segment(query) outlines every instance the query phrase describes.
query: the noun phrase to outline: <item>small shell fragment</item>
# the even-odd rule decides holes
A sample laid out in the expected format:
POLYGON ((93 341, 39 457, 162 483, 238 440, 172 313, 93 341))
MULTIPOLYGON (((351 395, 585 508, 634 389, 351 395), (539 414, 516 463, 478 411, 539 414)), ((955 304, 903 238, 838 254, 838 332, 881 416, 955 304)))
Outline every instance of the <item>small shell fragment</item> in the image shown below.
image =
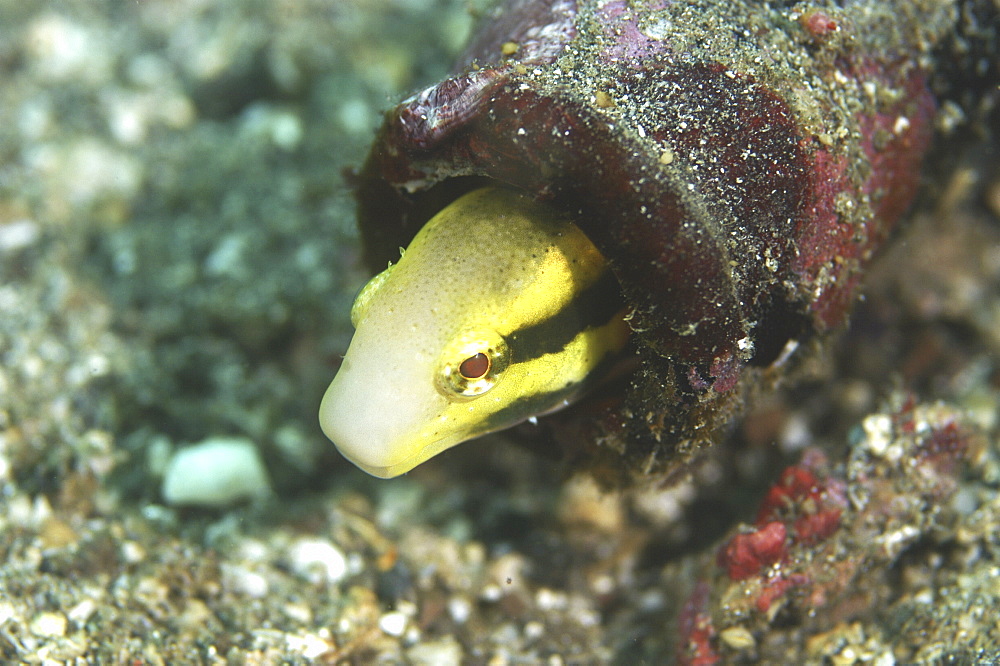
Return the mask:
POLYGON ((733 626, 721 631, 719 637, 723 643, 732 649, 737 650, 745 650, 755 647, 756 643, 752 633, 742 626, 733 626))

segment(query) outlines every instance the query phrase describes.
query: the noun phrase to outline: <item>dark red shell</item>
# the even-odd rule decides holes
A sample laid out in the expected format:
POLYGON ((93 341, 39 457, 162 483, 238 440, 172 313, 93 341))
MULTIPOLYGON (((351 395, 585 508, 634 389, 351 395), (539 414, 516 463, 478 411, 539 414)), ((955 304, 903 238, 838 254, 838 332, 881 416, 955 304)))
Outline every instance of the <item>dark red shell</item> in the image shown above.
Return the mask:
POLYGON ((462 192, 487 180, 514 186, 571 213, 609 260, 633 312, 631 323, 645 350, 628 399, 604 425, 609 432, 624 428, 615 453, 648 462, 710 436, 740 399, 736 388, 776 360, 789 341, 804 341, 845 321, 865 265, 912 199, 929 139, 934 106, 918 56, 938 39, 939 25, 895 14, 891 2, 860 2, 824 9, 822 29, 794 5, 773 10, 758 2, 647 3, 641 10, 622 0, 515 0, 492 19, 474 43, 461 73, 410 98, 389 112, 359 180, 360 221, 368 261, 374 270, 384 267, 437 209, 462 192), (512 56, 502 56, 504 43, 517 45, 512 56))

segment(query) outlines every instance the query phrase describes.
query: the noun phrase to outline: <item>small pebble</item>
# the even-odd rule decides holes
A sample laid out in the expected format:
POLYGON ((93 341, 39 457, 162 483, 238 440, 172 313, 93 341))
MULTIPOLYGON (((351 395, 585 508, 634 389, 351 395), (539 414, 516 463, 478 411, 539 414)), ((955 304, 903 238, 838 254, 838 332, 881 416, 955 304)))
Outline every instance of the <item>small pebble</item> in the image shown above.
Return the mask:
POLYGON ((39 238, 41 234, 40 227, 36 222, 26 219, 18 219, 0 225, 0 253, 9 253, 18 251, 33 245, 39 238))
POLYGON ((242 566, 225 563, 222 565, 223 583, 225 588, 237 594, 242 594, 254 599, 263 599, 268 595, 270 588, 267 578, 242 566))
POLYGON ((488 584, 482 589, 481 594, 482 599, 489 602, 497 602, 502 596, 502 591, 499 586, 492 584, 488 584))
POLYGON ((435 641, 426 641, 407 650, 406 655, 410 663, 416 666, 461 666, 464 656, 462 646, 451 636, 447 636, 435 641))
POLYGON ((545 628, 543 624, 537 621, 527 622, 524 628, 524 635, 527 640, 535 640, 543 636, 545 632, 545 628))
POLYGON ((304 634, 300 635, 286 635, 285 639, 288 649, 299 652, 308 660, 314 660, 329 652, 333 649, 333 645, 326 636, 314 634, 304 634))
POLYGON ((726 629, 720 632, 719 637, 729 648, 736 650, 744 650, 753 648, 756 644, 753 634, 745 628, 740 626, 734 626, 726 629))
POLYGON ((130 564, 137 564, 143 561, 146 557, 145 549, 138 543, 134 541, 126 541, 121 544, 121 554, 124 561, 130 564))
POLYGON ((29 62, 41 78, 56 81, 83 80, 93 83, 104 81, 110 74, 110 50, 101 46, 100 38, 79 22, 54 13, 40 15, 28 28, 25 41, 28 46, 29 62))
POLYGON ((163 483, 162 494, 167 503, 173 505, 192 505, 210 507, 225 507, 242 500, 264 497, 270 493, 270 485, 264 465, 254 444, 245 438, 212 438, 177 452, 169 462, 163 483))
POLYGON ((65 636, 67 625, 67 619, 63 614, 56 612, 44 612, 35 616, 29 624, 29 631, 33 634, 37 636, 53 638, 65 636))
POLYGON ((885 455, 892 439, 892 420, 888 415, 882 414, 874 414, 865 418, 862 424, 866 437, 867 448, 875 455, 881 457, 885 455))
POLYGON ((308 605, 300 603, 289 603, 282 608, 287 617, 302 624, 308 624, 312 622, 313 618, 313 614, 308 605))
POLYGON ((448 610, 452 620, 459 624, 465 623, 471 615, 472 610, 472 606, 468 599, 461 597, 454 597, 448 600, 448 610))
POLYGON ((199 599, 194 598, 186 601, 182 611, 179 615, 174 618, 174 622, 180 627, 187 629, 192 629, 205 626, 214 619, 214 615, 212 611, 205 602, 199 599))
POLYGON ((292 543, 288 553, 288 559, 291 570, 302 578, 314 583, 336 583, 343 579, 347 572, 347 560, 343 552, 329 541, 318 539, 305 538, 292 543))
POLYGON ((886 651, 877 656, 873 663, 873 666, 895 666, 896 662, 894 654, 890 651, 886 651))
POLYGON ((0 602, 0 627, 10 619, 14 617, 16 613, 14 606, 7 602, 0 602))
POLYGON ((407 622, 407 618, 405 614, 397 611, 393 611, 385 614, 379 619, 379 627, 386 634, 397 637, 402 636, 405 630, 407 622))
POLYGON ((85 599, 71 608, 68 612, 68 619, 74 623, 77 627, 82 627, 98 608, 96 602, 90 599, 85 599))
POLYGON ((547 611, 556 610, 564 610, 568 605, 566 594, 552 590, 548 588, 540 588, 536 594, 535 600, 539 609, 547 611))

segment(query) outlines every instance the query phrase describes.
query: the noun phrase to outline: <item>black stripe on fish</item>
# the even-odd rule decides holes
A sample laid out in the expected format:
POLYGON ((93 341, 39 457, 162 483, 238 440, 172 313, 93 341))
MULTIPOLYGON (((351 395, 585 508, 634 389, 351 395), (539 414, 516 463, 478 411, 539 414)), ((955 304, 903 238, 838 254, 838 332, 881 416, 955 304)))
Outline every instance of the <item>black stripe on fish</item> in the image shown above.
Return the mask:
POLYGON ((620 360, 619 353, 610 352, 606 354, 585 379, 579 382, 571 382, 556 390, 537 394, 524 395, 484 418, 471 436, 477 436, 507 428, 528 419, 532 416, 538 416, 557 409, 563 401, 572 402, 596 382, 608 375, 620 360))
POLYGON ((561 310, 545 320, 515 331, 506 336, 510 346, 512 363, 528 362, 548 354, 559 353, 583 331, 589 328, 599 328, 605 325, 624 308, 623 300, 618 282, 610 271, 605 270, 596 281, 584 290, 561 310))

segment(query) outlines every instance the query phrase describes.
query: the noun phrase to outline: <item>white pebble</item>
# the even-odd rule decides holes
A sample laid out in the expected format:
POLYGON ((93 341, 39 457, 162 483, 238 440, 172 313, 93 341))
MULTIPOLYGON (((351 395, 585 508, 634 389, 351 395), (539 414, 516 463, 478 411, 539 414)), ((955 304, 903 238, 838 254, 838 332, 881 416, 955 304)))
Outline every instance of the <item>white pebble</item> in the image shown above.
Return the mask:
POLYGON ((385 614, 379 619, 379 627, 386 634, 397 637, 402 636, 405 630, 407 622, 407 618, 405 614, 397 611, 393 611, 385 614))
POLYGON ((862 423, 862 426, 866 436, 866 445, 870 452, 879 457, 884 457, 892 440, 892 421, 890 416, 882 414, 876 414, 866 417, 862 423))
POLYGON ((41 232, 39 225, 34 221, 26 219, 19 219, 0 225, 0 252, 14 252, 31 246, 39 239, 41 232))
POLYGON ((282 609, 287 617, 295 621, 305 625, 310 624, 313 620, 313 615, 311 610, 308 605, 299 603, 290 603, 285 605, 282 609))
POLYGON ((254 444, 245 438, 209 438, 200 443, 181 450, 174 455, 168 464, 163 484, 162 493, 166 503, 173 505, 191 505, 213 507, 225 507, 241 500, 263 497, 270 493, 270 485, 264 465, 254 444))
POLYGON ((489 602, 496 602, 502 597, 503 593, 499 586, 495 584, 488 584, 482 589, 481 594, 482 599, 489 602))
POLYGON ((65 635, 67 624, 67 619, 63 614, 56 612, 44 612, 35 616, 29 625, 29 629, 32 634, 43 637, 60 637, 65 635))
POLYGON ((77 604, 68 611, 68 618, 78 627, 82 627, 98 608, 96 602, 90 599, 85 599, 77 604))
POLYGON ((536 603, 540 609, 548 611, 553 610, 565 610, 568 605, 568 600, 565 594, 546 588, 540 588, 537 592, 535 596, 536 603))
POLYGON ((463 597, 453 597, 448 602, 448 610, 452 620, 458 624, 463 624, 468 620, 471 615, 472 610, 472 606, 469 600, 463 597))
POLYGON ((5 601, 0 603, 0 627, 16 615, 16 611, 13 605, 5 601))
POLYGON ((299 635, 285 635, 286 644, 289 650, 299 652, 308 660, 312 660, 316 659, 332 651, 334 646, 327 636, 321 634, 312 634, 308 633, 299 635))
POLYGON ((453 637, 447 636, 435 641, 427 641, 414 646, 405 652, 409 662, 417 666, 461 666, 464 654, 462 647, 453 637))
POLYGON ((134 541, 126 541, 121 544, 120 552, 124 561, 130 564, 134 564, 141 563, 146 557, 145 549, 138 543, 134 541))
POLYGON ((223 563, 222 568, 222 579, 224 587, 228 590, 237 594, 242 594, 255 599, 261 599, 267 596, 269 592, 269 583, 265 577, 253 571, 242 566, 223 563))
POLYGON ((296 115, 290 112, 278 112, 273 119, 271 131, 272 141, 279 147, 285 150, 293 150, 298 146, 302 139, 303 135, 302 123, 296 115))
POLYGON ((537 621, 530 621, 524 627, 524 637, 530 641, 536 640, 545 634, 545 628, 543 624, 537 621))
POLYGON ((108 127, 112 136, 119 142, 125 144, 139 144, 147 138, 149 115, 138 95, 110 99, 106 104, 106 114, 108 118, 108 127))
POLYGON ((325 540, 305 538, 297 541, 290 547, 288 555, 289 564, 293 572, 301 577, 314 583, 336 583, 343 579, 347 572, 347 561, 343 552, 330 542, 325 540))

